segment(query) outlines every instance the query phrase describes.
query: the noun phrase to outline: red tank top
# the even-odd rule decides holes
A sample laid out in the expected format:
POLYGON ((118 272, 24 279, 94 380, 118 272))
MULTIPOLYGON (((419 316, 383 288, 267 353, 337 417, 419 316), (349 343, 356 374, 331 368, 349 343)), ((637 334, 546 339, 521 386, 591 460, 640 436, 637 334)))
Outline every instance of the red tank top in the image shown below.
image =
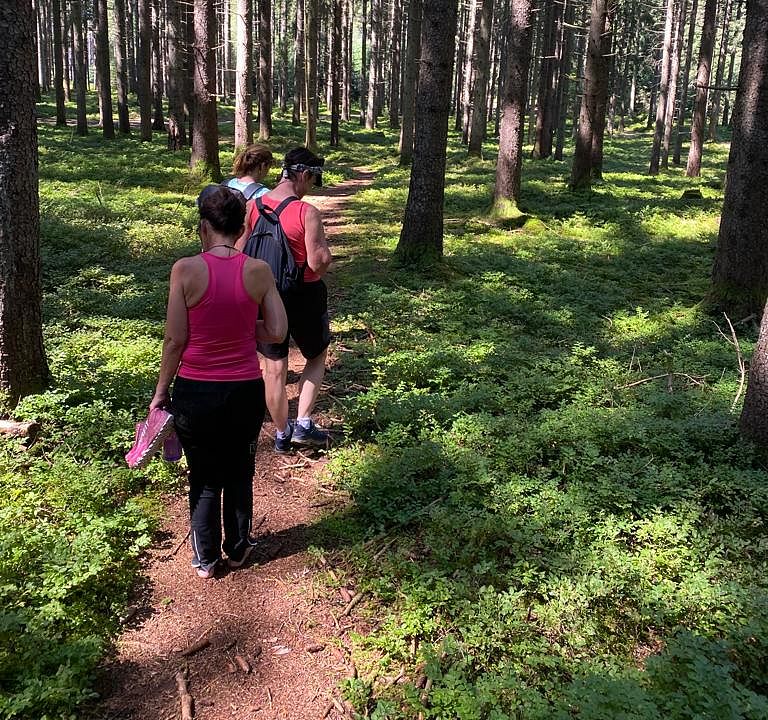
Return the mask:
POLYGON ((206 253, 200 254, 208 266, 208 285, 200 301, 188 310, 188 340, 183 352, 178 375, 186 379, 206 381, 233 381, 257 379, 262 376, 256 350, 256 324, 259 314, 259 306, 248 294, 243 282, 243 267, 248 257, 240 252, 229 257, 221 257, 206 253))
MULTIPOLYGON (((296 262, 300 267, 306 265, 307 253, 305 239, 305 217, 309 204, 300 200, 295 200, 287 205, 281 213, 280 218, 281 225, 288 239, 290 248, 296 262)), ((307 266, 304 273, 304 282, 310 282, 316 281, 321 278, 307 266)), ((268 195, 261 198, 265 206, 271 209, 275 209, 279 203, 275 203, 268 195)))

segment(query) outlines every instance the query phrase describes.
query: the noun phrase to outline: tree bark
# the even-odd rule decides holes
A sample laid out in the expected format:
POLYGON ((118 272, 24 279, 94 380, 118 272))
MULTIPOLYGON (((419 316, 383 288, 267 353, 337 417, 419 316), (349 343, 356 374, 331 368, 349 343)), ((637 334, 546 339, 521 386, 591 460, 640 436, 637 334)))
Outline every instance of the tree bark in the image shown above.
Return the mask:
POLYGON ((97 15, 96 20, 96 73, 101 121, 103 136, 108 139, 115 138, 111 91, 109 47, 108 13, 106 0, 95 0, 95 7, 97 15))
POLYGON ((252 23, 251 0, 238 0, 237 9, 236 95, 235 122, 235 148, 240 149, 251 143, 253 139, 251 80, 252 35, 252 23))
MULTIPOLYGON (((687 0, 678 0, 678 11, 675 21, 675 32, 670 70, 669 86, 667 97, 667 107, 665 118, 664 134, 661 149, 661 167, 665 169, 669 168, 669 155, 673 121, 678 92, 678 80, 683 39, 684 39, 685 21, 687 9, 687 0)), ((679 112, 685 109, 681 106, 679 112)))
POLYGON ((649 174, 657 175, 659 171, 661 148, 663 139, 667 108, 667 98, 671 68, 674 6, 674 0, 666 0, 664 33, 663 38, 660 75, 660 81, 657 99, 657 108, 653 141, 649 170, 649 174))
POLYGON ((140 115, 140 137, 142 141, 150 141, 152 137, 152 105, 151 82, 152 37, 151 24, 150 0, 138 0, 138 36, 137 40, 138 48, 137 63, 138 89, 138 99, 140 115))
POLYGON ((343 23, 342 27, 343 39, 343 54, 344 52, 342 87, 342 104, 341 117, 342 121, 346 122, 350 121, 351 113, 352 77, 353 70, 352 57, 353 14, 352 5, 352 0, 343 0, 343 23))
MULTIPOLYGON (((727 181, 712 277, 711 301, 735 319, 761 311, 768 295, 768 4, 763 0, 750 0, 747 7, 740 76, 732 120, 733 132, 728 162, 727 181)), ((763 326, 767 323, 764 315, 763 326)))
POLYGON ((603 31, 601 35, 601 50, 598 57, 599 61, 596 74, 598 85, 596 92, 596 105, 593 128, 592 141, 591 176, 593 180, 602 180, 604 135, 606 124, 607 103, 609 91, 609 79, 613 60, 612 45, 612 35, 615 16, 616 0, 607 0, 605 20, 603 31))
POLYGON ((474 79, 472 109, 468 148, 468 155, 480 156, 483 143, 485 139, 487 120, 487 96, 490 65, 490 39, 493 20, 493 0, 479 0, 481 4, 478 14, 478 25, 476 31, 474 44, 475 50, 474 79))
POLYGON ((54 45, 54 84, 56 103, 56 125, 66 125, 66 114, 64 84, 62 29, 61 7, 60 0, 52 0, 53 41, 54 45))
POLYGON ((344 0, 333 0, 333 22, 331 36, 332 41, 331 56, 331 81, 332 85, 331 112, 330 145, 335 148, 340 144, 339 127, 341 108, 342 55, 342 4, 344 0))
POLYGON ((521 183, 522 153, 525 113, 525 105, 528 93, 528 80, 531 57, 532 30, 531 25, 531 0, 513 0, 509 18, 507 59, 501 108, 499 147, 494 194, 494 213, 505 216, 519 200, 521 183))
POLYGON ((695 35, 696 18, 698 7, 698 0, 692 0, 690 14, 691 18, 689 26, 689 30, 686 49, 686 58, 682 75, 680 106, 676 126, 675 145, 673 155, 673 164, 678 167, 681 162, 681 157, 683 138, 683 132, 687 110, 688 90, 690 75, 690 69, 692 58, 695 35))
POLYGON ((317 150, 317 94, 318 82, 317 77, 318 69, 317 65, 318 47, 318 13, 317 0, 305 0, 306 74, 305 78, 306 94, 306 123, 305 146, 313 152, 317 150))
MULTIPOLYGON (((117 95, 118 129, 121 134, 128 135, 131 131, 129 117, 127 68, 125 0, 114 0, 113 33, 113 39, 115 62, 115 71, 117 95)), ((173 3, 177 0, 168 0, 173 3)))
POLYGON ((381 22, 382 0, 371 0, 370 7, 370 43, 368 69, 368 87, 366 99, 365 129, 374 129, 377 124, 377 91, 379 80, 380 61, 379 57, 381 40, 381 22))
POLYGON ((416 117, 414 152, 411 175, 403 225, 395 255, 401 263, 423 267, 439 262, 443 253, 443 211, 448 123, 451 101, 451 84, 457 13, 457 0, 431 0, 423 5, 421 57, 416 105, 420 109, 416 117))
POLYGON ((78 135, 84 136, 88 134, 86 99, 86 71, 81 0, 71 0, 71 15, 74 39, 74 59, 77 118, 76 131, 78 135))
POLYGON ((184 45, 181 10, 181 0, 167 0, 166 30, 168 51, 168 118, 167 131, 168 149, 174 151, 184 148, 187 144, 185 102, 185 89, 186 79, 184 73, 184 45))
POLYGON ((218 144, 218 136, 216 90, 216 70, 213 44, 216 36, 214 5, 213 0, 194 0, 194 111, 194 117, 190 163, 193 168, 200 169, 202 174, 207 175, 214 181, 218 182, 221 178, 218 144))
POLYGON ((696 79, 696 91, 691 128, 691 140, 686 170, 686 175, 690 177, 696 177, 700 175, 704 128, 704 123, 706 115, 708 89, 714 46, 715 20, 717 5, 717 0, 706 0, 700 45, 698 69, 696 79))
POLYGON ((557 91, 557 101, 558 110, 557 114, 556 137, 554 159, 559 161, 563 159, 563 151, 564 145, 570 81, 569 77, 571 70, 571 57, 573 53, 573 31, 567 26, 572 26, 574 21, 574 3, 569 1, 564 11, 564 22, 561 30, 562 34, 560 42, 561 51, 560 56, 560 66, 557 91))
POLYGON ((0 4, 0 141, 0 389, 14 405, 19 398, 43 390, 49 378, 43 343, 41 301, 42 296, 39 239, 39 213, 35 100, 37 81, 34 55, 31 51, 35 36, 35 17, 31 2, 14 3, 4 2, 0 4))
POLYGON ((418 71, 420 52, 422 13, 422 0, 410 0, 407 23, 406 56, 405 76, 403 90, 402 119, 399 149, 400 155, 399 164, 404 167, 411 164, 413 153, 413 140, 415 101, 417 92, 418 71))
POLYGON ((553 117, 555 106, 555 95, 557 83, 558 58, 556 57, 557 29, 559 23, 562 6, 560 2, 545 2, 546 7, 542 32, 541 60, 539 74, 538 95, 534 141, 532 157, 540 159, 549 157, 552 153, 553 117))
POLYGON ((576 189, 590 186, 593 178, 593 145, 596 132, 600 105, 600 94, 605 92, 606 88, 602 85, 601 68, 603 64, 602 51, 602 38, 605 31, 608 12, 608 0, 592 0, 583 93, 570 182, 570 188, 576 189))
POLYGON ((400 85, 401 65, 402 8, 401 0, 392 0, 391 34, 392 38, 390 55, 391 59, 389 93, 389 127, 395 129, 399 129, 400 99, 401 89, 400 85))
POLYGON ((732 0, 725 0, 724 17, 719 50, 717 67, 715 75, 715 85, 712 96, 710 108, 709 121, 709 129, 708 133, 709 139, 713 142, 717 140, 717 130, 720 112, 721 88, 724 79, 726 59, 728 54, 729 36, 729 32, 731 20, 732 4, 732 0))
POLYGON ((152 85, 153 107, 153 131, 164 132, 165 126, 163 106, 164 87, 163 68, 160 35, 161 14, 160 10, 161 0, 152 0, 152 85))
POLYGON ((768 446, 768 305, 763 311, 758 340, 749 367, 748 384, 740 419, 740 429, 742 434, 763 447, 768 446))
POLYGON ((476 28, 478 20, 478 0, 470 0, 468 17, 466 46, 463 65, 463 80, 461 86, 461 128, 462 134, 461 138, 462 144, 468 144, 471 118, 471 111, 474 65, 476 28))
POLYGON ((272 65, 271 20, 271 0, 258 0, 259 16, 259 73, 258 77, 259 85, 259 140, 264 141, 270 140, 272 133, 272 76, 271 69, 272 65))
POLYGON ((296 0, 296 36, 294 60, 294 101, 292 111, 292 125, 301 125, 301 110, 306 98, 305 59, 305 43, 304 21, 305 13, 304 0, 296 0))

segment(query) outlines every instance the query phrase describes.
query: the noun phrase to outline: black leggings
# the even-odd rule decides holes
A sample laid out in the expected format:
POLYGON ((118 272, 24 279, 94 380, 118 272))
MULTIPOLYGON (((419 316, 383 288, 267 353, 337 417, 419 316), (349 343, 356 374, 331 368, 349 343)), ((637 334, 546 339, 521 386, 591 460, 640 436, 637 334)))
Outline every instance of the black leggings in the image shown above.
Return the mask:
POLYGON ((256 444, 264 417, 265 401, 263 380, 219 382, 199 381, 177 377, 174 383, 172 406, 176 429, 187 459, 189 470, 189 495, 193 564, 206 570, 220 559, 222 550, 235 561, 241 559, 249 540, 252 518, 252 481, 254 473, 256 444), (222 543, 222 509, 224 538, 222 543))

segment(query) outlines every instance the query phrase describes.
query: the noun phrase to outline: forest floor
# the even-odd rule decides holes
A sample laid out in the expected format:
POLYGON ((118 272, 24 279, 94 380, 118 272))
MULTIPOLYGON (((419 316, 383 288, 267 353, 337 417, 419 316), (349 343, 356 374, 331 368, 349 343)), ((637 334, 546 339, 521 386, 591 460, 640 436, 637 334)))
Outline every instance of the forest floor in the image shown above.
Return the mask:
MULTIPOLYGON (((311 539, 308 529, 336 499, 322 493, 321 473, 326 461, 323 455, 302 453, 279 455, 272 451, 274 427, 267 421, 260 437, 254 488, 254 534, 259 540, 252 562, 235 571, 220 570, 212 581, 199 580, 190 566, 187 499, 183 493, 167 498, 165 523, 143 562, 144 582, 128 612, 124 631, 102 669, 99 691, 102 698, 94 713, 101 720, 167 719, 180 717, 184 682, 194 702, 194 717, 203 720, 289 719, 298 720, 341 717, 342 701, 333 695, 338 682, 356 671, 345 650, 348 633, 365 630, 348 607, 355 591, 351 586, 329 588, 317 574, 336 575, 308 552, 311 539)), ((331 246, 344 233, 344 210, 349 197, 372 182, 373 173, 358 167, 353 178, 331 188, 323 188, 307 199, 321 209, 331 246)), ((294 347, 289 358, 289 397, 294 414, 302 358, 294 347)), ((324 411, 321 397, 318 424, 333 427, 335 420, 324 411)))

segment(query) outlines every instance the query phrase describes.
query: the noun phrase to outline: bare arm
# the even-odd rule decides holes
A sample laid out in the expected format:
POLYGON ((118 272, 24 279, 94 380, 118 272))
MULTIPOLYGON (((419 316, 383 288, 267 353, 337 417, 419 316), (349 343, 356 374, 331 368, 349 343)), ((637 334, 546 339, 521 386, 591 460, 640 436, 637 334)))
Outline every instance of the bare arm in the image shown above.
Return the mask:
POLYGON ((307 254, 307 263, 310 269, 320 276, 324 275, 331 263, 332 256, 326 240, 320 212, 314 206, 308 206, 305 217, 305 242, 307 254))
POLYGON ((159 374, 155 392, 149 407, 150 411, 157 407, 162 407, 168 402, 168 389, 177 371, 183 351, 188 339, 188 325, 187 308, 184 295, 182 261, 175 263, 171 272, 168 304, 164 340, 159 374))
POLYGON ((274 278, 271 270, 267 264, 259 260, 249 259, 246 264, 245 271, 246 288, 250 296, 261 306, 261 319, 257 322, 256 333, 257 340, 263 342, 282 342, 286 337, 288 330, 287 319, 284 306, 276 287, 274 278))

